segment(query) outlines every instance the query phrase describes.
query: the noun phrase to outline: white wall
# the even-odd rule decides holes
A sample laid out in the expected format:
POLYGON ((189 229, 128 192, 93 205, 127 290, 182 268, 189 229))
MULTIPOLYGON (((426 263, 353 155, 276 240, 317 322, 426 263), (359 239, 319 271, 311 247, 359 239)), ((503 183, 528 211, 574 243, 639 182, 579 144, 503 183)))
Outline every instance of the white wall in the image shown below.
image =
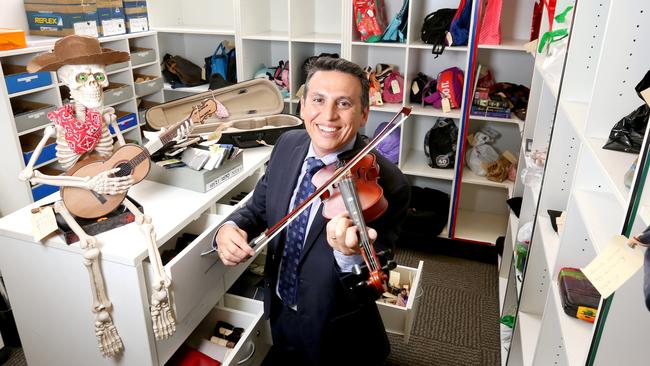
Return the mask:
POLYGON ((22 0, 2 0, 2 11, 0 11, 0 27, 5 28, 17 28, 25 30, 27 29, 27 21, 24 9, 24 5, 22 0))

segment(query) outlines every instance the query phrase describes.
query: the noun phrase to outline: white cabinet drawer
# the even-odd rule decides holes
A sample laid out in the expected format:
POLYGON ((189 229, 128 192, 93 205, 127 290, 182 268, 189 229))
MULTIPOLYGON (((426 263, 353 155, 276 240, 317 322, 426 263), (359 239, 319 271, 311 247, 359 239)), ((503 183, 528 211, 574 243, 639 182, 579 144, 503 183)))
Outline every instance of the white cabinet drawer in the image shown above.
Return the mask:
POLYGON ((377 301, 377 305, 385 327, 387 332, 402 335, 404 336, 404 342, 408 342, 421 295, 420 281, 423 267, 423 261, 420 261, 417 268, 398 266, 394 271, 400 272, 400 285, 407 284, 410 282, 410 290, 407 303, 405 307, 387 303, 381 301, 377 301))
MULTIPOLYGON (((176 239, 184 233, 200 235, 164 266, 165 273, 172 279, 172 296, 177 320, 181 321, 197 306, 204 297, 209 296, 216 301, 223 293, 223 276, 226 269, 217 255, 200 256, 200 254, 207 251, 211 248, 212 236, 215 229, 223 220, 223 216, 204 214, 190 224, 159 249, 163 252, 166 248, 175 246, 176 239)), ((150 286, 153 272, 149 261, 144 262, 148 274, 147 285, 150 286)))
POLYGON ((224 366, 231 365, 260 365, 270 349, 272 342, 269 322, 263 316, 263 302, 233 295, 226 294, 223 299, 204 319, 190 336, 186 343, 213 358, 220 361, 224 366), (238 327, 244 328, 244 333, 233 349, 211 343, 209 340, 213 333, 216 321, 224 321, 238 327))

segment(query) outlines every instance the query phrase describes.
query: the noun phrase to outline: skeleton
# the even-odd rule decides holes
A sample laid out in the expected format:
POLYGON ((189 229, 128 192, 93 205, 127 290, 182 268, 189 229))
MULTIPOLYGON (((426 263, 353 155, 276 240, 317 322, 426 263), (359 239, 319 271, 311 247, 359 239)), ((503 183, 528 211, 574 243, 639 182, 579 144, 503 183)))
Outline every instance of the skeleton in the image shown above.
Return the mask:
MULTIPOLYGON (((113 108, 103 108, 103 88, 109 85, 103 65, 63 65, 58 70, 58 76, 70 89, 71 98, 77 120, 85 122, 86 108, 101 111, 102 123, 101 139, 94 148, 94 152, 103 157, 109 157, 113 151, 113 140, 108 129, 108 124, 112 125, 120 145, 126 143, 117 124, 113 108)), ((54 203, 54 210, 61 215, 69 226, 79 237, 85 265, 89 273, 93 300, 92 311, 95 315, 95 333, 100 351, 104 357, 112 357, 118 355, 123 349, 123 344, 111 317, 112 304, 108 298, 100 266, 100 251, 95 237, 87 235, 72 215, 66 208, 62 200, 54 203)), ((48 139, 56 134, 57 148, 57 160, 66 169, 87 157, 74 151, 66 141, 64 128, 58 125, 46 127, 43 136, 25 169, 20 173, 19 178, 24 181, 29 181, 33 184, 45 184, 66 187, 76 187, 94 191, 100 194, 118 194, 126 192, 133 183, 131 176, 115 177, 111 175, 120 169, 115 168, 92 177, 52 176, 43 174, 33 167, 48 139)), ((122 204, 134 214, 137 223, 145 237, 149 254, 154 270, 150 308, 153 329, 156 339, 166 339, 175 333, 175 321, 170 302, 170 289, 171 281, 165 274, 155 240, 155 233, 150 217, 142 213, 127 197, 122 204)), ((176 141, 185 138, 188 129, 181 129, 176 137, 176 141)))

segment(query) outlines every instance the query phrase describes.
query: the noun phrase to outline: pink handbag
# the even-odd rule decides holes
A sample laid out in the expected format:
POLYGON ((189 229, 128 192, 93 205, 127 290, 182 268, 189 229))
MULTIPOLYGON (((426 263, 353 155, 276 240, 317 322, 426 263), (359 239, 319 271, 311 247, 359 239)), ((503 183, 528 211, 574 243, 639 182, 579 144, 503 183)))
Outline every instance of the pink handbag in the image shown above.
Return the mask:
POLYGON ((497 45, 501 44, 501 32, 500 28, 501 12, 503 0, 488 0, 486 5, 485 14, 482 21, 479 37, 479 44, 490 45, 497 45))
POLYGON ((397 71, 393 70, 384 80, 383 85, 382 98, 385 103, 402 103, 403 99, 404 79, 397 71))

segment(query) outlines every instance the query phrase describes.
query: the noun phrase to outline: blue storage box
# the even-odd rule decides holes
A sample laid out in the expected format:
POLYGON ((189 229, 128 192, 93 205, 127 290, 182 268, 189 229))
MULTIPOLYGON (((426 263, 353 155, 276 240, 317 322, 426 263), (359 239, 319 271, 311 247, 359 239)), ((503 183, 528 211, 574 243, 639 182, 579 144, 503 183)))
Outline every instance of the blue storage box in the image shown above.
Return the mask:
POLYGON ((53 193, 58 191, 60 187, 56 186, 46 185, 43 184, 32 188, 32 194, 34 201, 36 201, 48 196, 53 193))
POLYGON ((2 67, 4 74, 8 93, 12 94, 49 85, 52 84, 52 80, 51 73, 46 71, 34 73, 28 73, 25 66, 4 64, 2 67))
MULTIPOLYGON (((132 127, 137 125, 137 119, 135 113, 128 112, 116 111, 117 121, 120 131, 124 131, 124 130, 132 127)), ((109 124, 109 130, 111 134, 115 134, 113 127, 109 124)))
MULTIPOLYGON (((34 150, 42 138, 42 132, 38 133, 31 133, 21 136, 20 139, 23 156, 25 164, 28 164, 34 150)), ((51 138, 46 144, 43 149, 40 155, 35 164, 35 166, 46 162, 52 160, 56 158, 56 138, 51 138)))

